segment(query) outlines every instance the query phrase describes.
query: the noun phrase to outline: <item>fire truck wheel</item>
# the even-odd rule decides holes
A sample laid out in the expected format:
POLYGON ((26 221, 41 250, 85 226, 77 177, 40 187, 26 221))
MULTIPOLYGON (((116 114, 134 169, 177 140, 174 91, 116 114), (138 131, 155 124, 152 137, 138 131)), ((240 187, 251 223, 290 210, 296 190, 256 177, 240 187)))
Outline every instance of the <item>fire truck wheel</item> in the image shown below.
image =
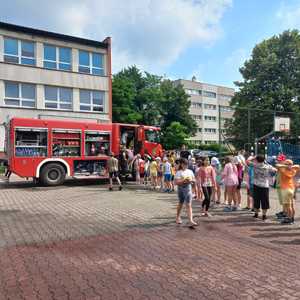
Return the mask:
POLYGON ((42 169, 40 178, 42 183, 45 185, 50 186, 60 185, 64 182, 66 174, 64 167, 62 165, 55 163, 50 163, 43 167, 42 169))

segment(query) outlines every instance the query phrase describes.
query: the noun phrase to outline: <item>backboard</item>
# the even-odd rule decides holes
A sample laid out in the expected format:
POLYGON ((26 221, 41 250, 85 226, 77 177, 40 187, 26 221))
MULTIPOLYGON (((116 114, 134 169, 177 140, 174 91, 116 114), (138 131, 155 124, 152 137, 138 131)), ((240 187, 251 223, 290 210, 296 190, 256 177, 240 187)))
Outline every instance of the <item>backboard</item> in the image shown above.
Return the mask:
POLYGON ((275 117, 274 120, 274 131, 277 132, 288 132, 290 129, 290 118, 286 117, 275 117))

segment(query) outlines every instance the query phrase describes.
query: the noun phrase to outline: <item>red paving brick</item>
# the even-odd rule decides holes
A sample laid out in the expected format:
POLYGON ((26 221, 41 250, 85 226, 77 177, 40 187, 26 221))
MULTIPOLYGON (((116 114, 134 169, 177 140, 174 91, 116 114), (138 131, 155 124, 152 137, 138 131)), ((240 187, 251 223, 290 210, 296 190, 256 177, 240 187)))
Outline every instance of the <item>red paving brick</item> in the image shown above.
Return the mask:
MULTIPOLYGON (((112 194, 94 187, 82 187, 72 186, 62 188, 57 191, 50 189, 4 189, 5 195, 0 196, 0 299, 56 300, 71 299, 228 299, 300 299, 300 229, 298 225, 283 227, 272 219, 268 222, 254 221, 250 213, 240 212, 225 215, 221 210, 215 210, 213 218, 199 220, 200 224, 194 231, 184 225, 178 226, 173 223, 176 200, 176 196, 128 191, 112 194), (85 195, 88 190, 89 196, 88 200, 85 195)), ((195 203, 196 213, 199 206, 195 203)))

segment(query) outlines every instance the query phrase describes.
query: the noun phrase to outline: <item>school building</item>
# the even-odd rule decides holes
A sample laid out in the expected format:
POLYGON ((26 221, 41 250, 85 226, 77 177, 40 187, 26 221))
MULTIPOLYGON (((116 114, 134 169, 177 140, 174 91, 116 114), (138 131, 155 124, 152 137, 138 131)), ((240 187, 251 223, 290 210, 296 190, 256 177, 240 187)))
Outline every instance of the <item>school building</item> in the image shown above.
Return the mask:
POLYGON ((0 153, 4 151, 5 128, 4 124, 12 117, 25 117, 30 118, 78 120, 93 122, 102 122, 106 123, 112 121, 112 93, 111 70, 111 41, 109 37, 102 41, 92 40, 31 28, 0 22, 0 153))
POLYGON ((199 82, 194 79, 188 80, 179 79, 173 82, 177 85, 182 85, 187 94, 190 96, 191 105, 190 112, 191 115, 197 123, 198 126, 196 135, 189 139, 196 144, 206 144, 223 143, 226 138, 225 123, 227 119, 231 119, 233 116, 233 111, 230 106, 230 101, 236 91, 232 88, 199 82))

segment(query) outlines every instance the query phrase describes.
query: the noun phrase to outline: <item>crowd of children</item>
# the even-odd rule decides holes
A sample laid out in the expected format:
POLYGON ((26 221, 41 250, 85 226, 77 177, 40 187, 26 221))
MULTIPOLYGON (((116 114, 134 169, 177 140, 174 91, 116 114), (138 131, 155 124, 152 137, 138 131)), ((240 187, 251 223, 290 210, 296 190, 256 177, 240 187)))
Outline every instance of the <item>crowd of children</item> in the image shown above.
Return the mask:
MULTIPOLYGON (((261 209, 262 215, 262 220, 267 220, 267 212, 270 207, 269 198, 269 188, 271 184, 270 178, 276 176, 276 186, 279 202, 282 210, 275 215, 282 224, 293 224, 294 220, 295 210, 294 201, 296 193, 297 183, 295 179, 300 167, 294 163, 283 155, 279 155, 274 166, 266 163, 264 156, 258 155, 255 157, 250 155, 246 160, 244 151, 239 152, 237 156, 231 157, 229 156, 225 158, 222 165, 217 157, 196 159, 183 155, 187 151, 179 153, 172 151, 164 153, 163 157, 157 157, 153 159, 149 156, 145 156, 143 160, 140 155, 136 156, 133 163, 134 172, 137 184, 143 184, 147 186, 151 189, 169 193, 174 192, 176 185, 179 202, 177 209, 176 223, 180 224, 181 220, 180 216, 183 204, 185 204, 190 224, 195 227, 196 223, 193 221, 192 204, 193 199, 201 201, 202 210, 201 215, 205 217, 210 217, 209 211, 211 204, 215 205, 224 204, 224 212, 230 212, 238 210, 252 210, 254 214, 253 217, 258 218, 261 209), (241 187, 246 182, 247 194, 247 205, 243 209, 241 206, 242 200, 241 187), (224 197, 220 196, 223 185, 224 197)), ((109 171, 113 177, 117 177, 114 170, 109 171)))

